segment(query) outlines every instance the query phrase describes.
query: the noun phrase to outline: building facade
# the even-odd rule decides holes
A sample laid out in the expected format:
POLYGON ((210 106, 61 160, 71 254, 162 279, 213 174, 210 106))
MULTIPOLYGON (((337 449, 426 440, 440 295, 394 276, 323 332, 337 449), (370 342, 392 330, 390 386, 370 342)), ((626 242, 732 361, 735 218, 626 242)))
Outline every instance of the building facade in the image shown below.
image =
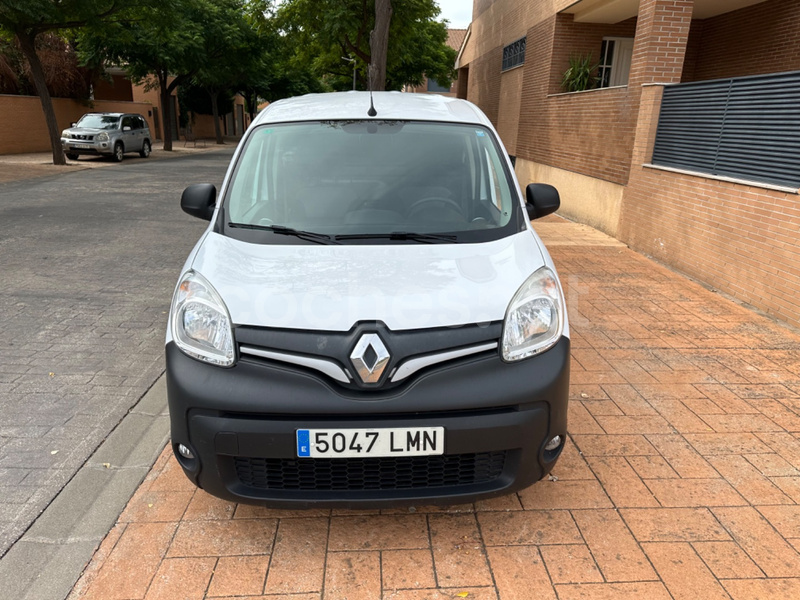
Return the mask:
POLYGON ((544 182, 555 184, 562 194, 562 215, 599 228, 642 252, 795 326, 800 326, 800 126, 800 1, 784 0, 474 0, 472 24, 459 54, 457 95, 477 103, 495 124, 510 155, 514 156, 519 183, 544 182), (584 62, 590 81, 583 91, 567 91, 562 83, 571 64, 584 62))
MULTIPOLYGON (((456 97, 456 90, 457 82, 455 78, 449 87, 444 87, 440 85, 434 80, 429 79, 425 77, 423 83, 418 86, 404 86, 403 92, 424 93, 432 93, 452 97, 456 97)), ((448 29, 448 36, 447 45, 457 51, 462 47, 467 30, 465 29, 448 29)))

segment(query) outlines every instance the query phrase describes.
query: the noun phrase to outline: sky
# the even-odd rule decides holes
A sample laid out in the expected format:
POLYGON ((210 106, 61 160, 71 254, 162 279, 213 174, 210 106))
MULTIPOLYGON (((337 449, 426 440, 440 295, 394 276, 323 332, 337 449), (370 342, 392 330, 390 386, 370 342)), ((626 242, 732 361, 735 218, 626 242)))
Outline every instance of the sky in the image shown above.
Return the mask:
POLYGON ((440 18, 449 20, 449 27, 466 29, 471 21, 472 13, 472 0, 437 0, 441 10, 440 18))

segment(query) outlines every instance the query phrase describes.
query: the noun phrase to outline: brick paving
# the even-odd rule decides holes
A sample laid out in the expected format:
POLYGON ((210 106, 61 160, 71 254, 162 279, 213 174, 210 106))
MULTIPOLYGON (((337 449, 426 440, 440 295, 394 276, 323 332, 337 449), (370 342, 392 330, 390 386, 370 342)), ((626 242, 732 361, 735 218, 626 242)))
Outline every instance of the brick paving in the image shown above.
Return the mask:
POLYGON ((549 218, 540 230, 547 241, 568 293, 573 353, 569 441, 552 477, 519 493, 464 506, 368 511, 285 511, 223 502, 193 488, 166 451, 159 459, 74 589, 70 600, 248 598, 409 600, 457 598, 482 599, 737 600, 800 599, 800 336, 660 266, 596 232, 549 218))
MULTIPOLYGON (((0 330, 4 336, 0 352, 0 557, 5 554, 164 370, 163 343, 167 311, 178 271, 205 225, 182 213, 178 204, 183 187, 201 179, 220 183, 234 148, 166 161, 134 159, 88 171, 76 171, 45 178, 0 184, 0 330)), ((14 165, 22 175, 31 174, 27 164, 14 165)))

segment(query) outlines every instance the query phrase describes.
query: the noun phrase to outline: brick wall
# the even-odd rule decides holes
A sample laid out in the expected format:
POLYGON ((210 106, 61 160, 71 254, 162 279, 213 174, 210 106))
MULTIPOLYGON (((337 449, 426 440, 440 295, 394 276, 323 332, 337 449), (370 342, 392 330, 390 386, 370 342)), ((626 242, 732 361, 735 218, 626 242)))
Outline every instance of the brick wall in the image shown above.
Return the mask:
POLYGON ((528 30, 528 43, 516 148, 517 155, 529 160, 624 185, 629 177, 641 84, 657 78, 668 81, 679 79, 681 71, 674 66, 682 59, 691 17, 691 0, 642 0, 642 14, 645 20, 633 18, 614 25, 574 23, 572 14, 557 14, 528 30), (638 32, 655 36, 653 41, 637 42, 631 67, 632 84, 627 88, 615 88, 560 95, 562 76, 569 64, 570 54, 591 53, 598 59, 603 37, 632 37, 638 32), (677 42, 663 40, 666 33, 677 33, 677 42))
POLYGON ((655 137, 662 92, 662 87, 652 86, 643 90, 629 183, 624 192, 619 238, 636 250, 652 256, 677 269, 793 325, 800 326, 800 235, 800 205, 796 194, 658 170, 642 166, 649 161, 655 137))
POLYGON ((640 0, 636 32, 636 41, 634 46, 629 83, 631 88, 650 83, 680 83, 692 17, 694 0, 640 0))
MULTIPOLYGON (((214 124, 214 120, 212 115, 203 115, 197 114, 193 116, 192 131, 196 139, 214 140, 216 136, 214 124)), ((220 127, 223 134, 224 134, 224 126, 222 118, 220 121, 220 127)))
POLYGON ((617 235, 632 247, 794 325, 800 327, 800 203, 796 194, 664 171, 642 166, 650 160, 663 88, 657 84, 800 69, 800 0, 771 0, 708 20, 692 22, 692 0, 641 0, 629 87, 572 94, 555 94, 570 51, 599 50, 599 41, 604 35, 627 37, 632 23, 618 24, 629 28, 622 32, 571 23, 566 15, 555 15, 571 1, 476 0, 471 53, 469 99, 477 100, 495 122, 508 146, 522 159, 625 185, 617 235), (502 45, 520 37, 522 25, 527 26, 527 49, 520 90, 519 126, 516 138, 510 132, 513 128, 514 99, 503 91, 512 85, 497 85, 492 73, 499 73, 499 53, 490 61, 492 72, 482 60, 491 52, 502 52, 502 45), (480 82, 473 82, 474 66, 479 66, 480 82))
POLYGON ((524 70, 520 67, 503 72, 500 78, 500 90, 498 102, 498 114, 496 127, 509 155, 516 155, 516 150, 519 119, 519 112, 522 100, 522 86, 524 70))
POLYGON ((548 18, 574 3, 574 0, 476 0, 473 5, 472 32, 470 42, 463 58, 464 65, 499 45, 503 46, 525 35, 528 28, 548 18))
MULTIPOLYGON (((521 158, 621 184, 626 183, 631 159, 631 147, 636 116, 632 96, 626 88, 614 88, 548 96, 554 77, 552 70, 555 54, 553 41, 557 28, 557 21, 564 17, 555 15, 529 30, 521 96, 523 100, 520 110, 519 130, 516 142, 516 152, 521 158)), ((562 46, 558 59, 562 58, 565 51, 562 46)))
POLYGON ((686 66, 683 81, 692 81, 800 70, 800 53, 797 41, 800 37, 800 3, 796 0, 771 0, 705 20, 700 27, 692 28, 690 42, 696 49, 696 60, 686 66))
POLYGON ((496 127, 497 127, 500 96, 500 84, 502 60, 502 47, 498 46, 493 49, 471 63, 468 86, 468 98, 483 111, 496 127))
POLYGON ((570 56, 591 56, 594 64, 599 63, 603 37, 626 37, 633 38, 635 34, 637 19, 634 18, 615 24, 574 23, 572 14, 557 14, 556 19, 556 25, 553 42, 553 53, 551 65, 549 92, 553 94, 563 91, 561 85, 563 74, 569 66, 570 56))
POLYGON ((456 80, 456 97, 463 99, 467 99, 468 97, 469 71, 469 67, 461 67, 458 71, 458 76, 456 80))
POLYGON ((450 92, 428 92, 428 80, 426 76, 420 86, 407 86, 404 91, 408 93, 413 93, 436 94, 451 97, 456 97, 457 88, 458 90, 457 78, 454 78, 451 83, 450 92))
POLYGON ((94 86, 93 91, 94 98, 98 100, 119 101, 123 101, 132 102, 134 99, 130 80, 124 76, 120 75, 112 75, 110 82, 104 79, 100 79, 94 86))
POLYGON ((693 20, 691 24, 686 48, 682 78, 682 82, 692 81, 700 56, 705 20, 693 20))
MULTIPOLYGON (((10 154, 45 151, 50 151, 50 141, 39 97, 32 96, 0 95, 0 131, 4 132, 0 138, 0 154, 10 154)), ((94 101, 91 107, 71 99, 55 98, 53 99, 59 130, 67 128, 84 114, 90 112, 126 112, 139 113, 145 117, 153 133, 153 119, 147 115, 152 106, 146 103, 113 102, 109 101, 94 101)))
POLYGON ((718 289, 796 326, 800 326, 800 235, 800 208, 797 195, 635 166, 624 196, 620 238, 636 250, 652 256, 718 289))

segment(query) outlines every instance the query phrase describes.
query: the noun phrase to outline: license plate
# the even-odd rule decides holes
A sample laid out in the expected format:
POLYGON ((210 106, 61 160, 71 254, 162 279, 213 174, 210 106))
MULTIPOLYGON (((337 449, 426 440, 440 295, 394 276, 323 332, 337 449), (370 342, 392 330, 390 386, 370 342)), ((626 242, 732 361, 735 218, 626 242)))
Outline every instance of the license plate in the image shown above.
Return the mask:
POLYGON ((78 149, 90 149, 94 146, 87 144, 72 144, 71 148, 78 149))
POLYGON ((440 455, 444 453, 444 427, 421 427, 416 428, 350 429, 301 429, 296 431, 297 457, 326 458, 379 457, 440 455))

